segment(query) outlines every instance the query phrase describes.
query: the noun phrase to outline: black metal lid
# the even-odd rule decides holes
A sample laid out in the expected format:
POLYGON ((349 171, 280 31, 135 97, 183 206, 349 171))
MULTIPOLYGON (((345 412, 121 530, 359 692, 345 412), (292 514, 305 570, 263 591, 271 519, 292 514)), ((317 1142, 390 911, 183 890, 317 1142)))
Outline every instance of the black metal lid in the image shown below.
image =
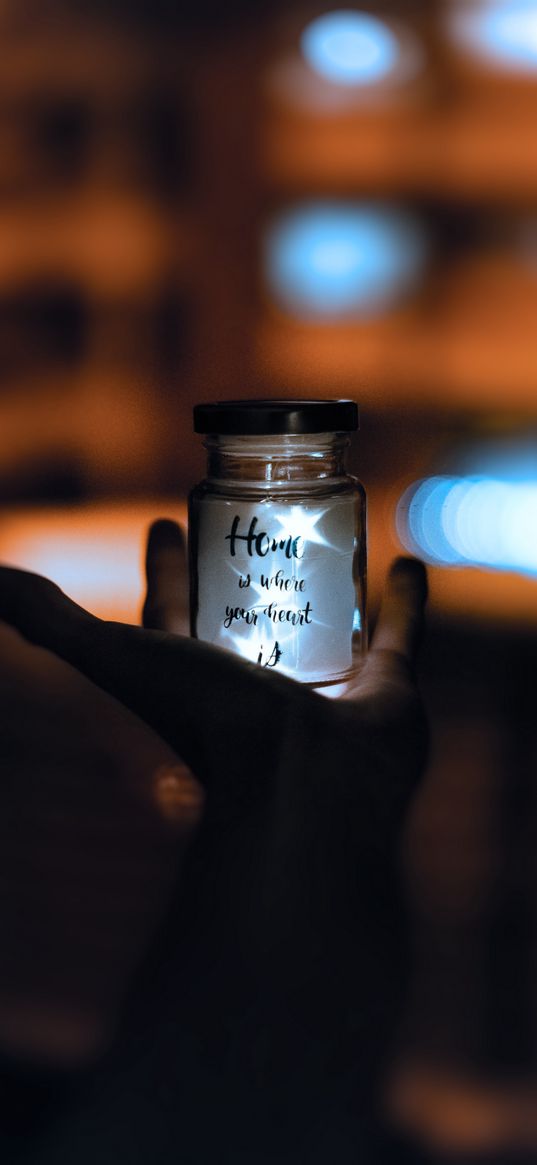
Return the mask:
POLYGON ((263 435, 300 434, 328 432, 348 432, 357 430, 359 422, 358 406, 353 400, 301 400, 266 399, 262 400, 236 400, 199 404, 194 407, 194 432, 204 434, 239 435, 263 435))

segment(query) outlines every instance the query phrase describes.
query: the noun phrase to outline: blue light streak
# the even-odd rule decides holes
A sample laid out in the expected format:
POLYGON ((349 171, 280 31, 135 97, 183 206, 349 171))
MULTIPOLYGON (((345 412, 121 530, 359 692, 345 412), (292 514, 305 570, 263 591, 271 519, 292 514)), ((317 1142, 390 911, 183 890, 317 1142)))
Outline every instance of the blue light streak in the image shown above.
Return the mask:
POLYGON ((401 498, 396 511, 396 528, 402 544, 413 553, 436 565, 473 565, 537 576, 537 479, 501 478, 480 475, 467 477, 437 476, 414 483, 401 498))

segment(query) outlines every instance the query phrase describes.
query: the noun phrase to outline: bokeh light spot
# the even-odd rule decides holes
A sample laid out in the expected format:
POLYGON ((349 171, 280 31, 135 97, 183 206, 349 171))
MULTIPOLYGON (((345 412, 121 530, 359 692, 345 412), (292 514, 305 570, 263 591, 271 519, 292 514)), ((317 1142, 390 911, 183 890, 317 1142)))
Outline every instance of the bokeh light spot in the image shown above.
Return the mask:
POLYGON ((413 289, 423 271, 427 250, 424 230, 418 220, 402 211, 361 204, 315 203, 284 212, 268 230, 265 241, 265 269, 268 285, 276 300, 284 309, 299 316, 317 318, 370 315, 380 312, 405 293, 413 289))
POLYGON ((399 53, 397 38, 383 21, 371 15, 351 10, 338 10, 324 14, 307 25, 301 37, 301 49, 306 60, 313 70, 330 81, 347 86, 367 85, 383 79, 396 67, 399 53))
POLYGON ((497 65, 514 71, 527 72, 537 71, 537 0, 471 0, 471 3, 456 7, 450 18, 450 25, 456 39, 473 52, 497 65))

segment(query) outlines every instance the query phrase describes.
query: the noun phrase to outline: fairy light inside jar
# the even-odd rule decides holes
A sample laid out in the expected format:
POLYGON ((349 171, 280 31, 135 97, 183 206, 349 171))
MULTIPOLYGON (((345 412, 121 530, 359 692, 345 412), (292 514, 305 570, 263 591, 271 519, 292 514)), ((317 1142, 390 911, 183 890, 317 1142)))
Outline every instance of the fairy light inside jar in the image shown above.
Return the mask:
POLYGON ((272 668, 299 681, 317 686, 340 682, 352 674, 354 653, 365 644, 365 501, 362 486, 346 473, 345 460, 350 432, 357 427, 357 406, 351 401, 245 401, 196 406, 195 429, 205 434, 208 453, 208 478, 192 491, 190 505, 191 617, 194 636, 232 651, 260 667, 272 668))

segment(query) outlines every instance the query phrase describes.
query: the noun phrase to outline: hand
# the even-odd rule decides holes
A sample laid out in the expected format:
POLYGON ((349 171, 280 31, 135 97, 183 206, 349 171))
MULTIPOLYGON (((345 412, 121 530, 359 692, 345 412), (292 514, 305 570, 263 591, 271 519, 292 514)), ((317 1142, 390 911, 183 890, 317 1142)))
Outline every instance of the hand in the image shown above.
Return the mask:
POLYGON ((179 530, 168 522, 154 527, 148 553, 148 596, 145 607, 146 629, 103 623, 81 610, 48 581, 7 568, 0 572, 0 614, 30 641, 55 653, 145 722, 185 762, 205 788, 206 802, 203 822, 174 899, 152 984, 159 983, 160 1002, 153 1001, 153 1029, 168 1039, 160 1070, 181 1081, 181 1098, 190 1097, 190 1113, 200 1113, 199 1088, 227 1123, 229 1137, 270 1124, 268 1113, 293 1111, 291 1139, 317 1113, 321 1129, 332 1112, 350 1111, 367 1103, 394 1020, 402 983, 402 929, 394 874, 397 840, 402 817, 425 760, 425 721, 411 674, 425 596, 424 570, 418 563, 401 559, 392 569, 371 652, 344 700, 333 701, 208 645, 169 633, 182 625, 185 604, 176 582, 184 576, 184 548, 179 530))
POLYGON ((108 1047, 128 986, 171 901, 188 842, 201 812, 202 791, 170 748, 160 738, 119 703, 57 657, 24 641, 13 629, 0 622, 0 1065, 4 1056, 37 1067, 67 1068, 87 1063, 108 1047))

